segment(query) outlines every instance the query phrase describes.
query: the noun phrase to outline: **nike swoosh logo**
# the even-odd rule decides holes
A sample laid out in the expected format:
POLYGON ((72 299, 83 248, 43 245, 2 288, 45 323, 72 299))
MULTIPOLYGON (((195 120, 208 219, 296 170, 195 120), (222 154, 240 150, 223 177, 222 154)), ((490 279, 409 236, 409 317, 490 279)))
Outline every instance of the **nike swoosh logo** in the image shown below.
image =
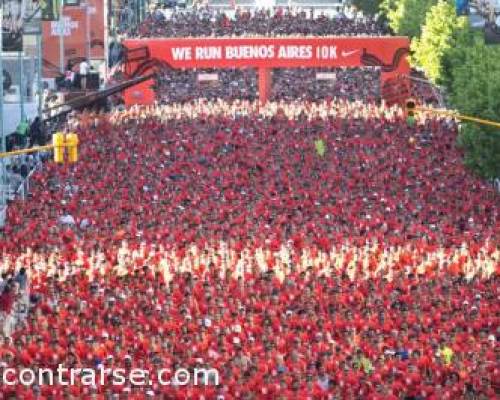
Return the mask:
POLYGON ((348 57, 360 51, 358 50, 355 50, 351 51, 342 51, 341 54, 343 58, 348 57))

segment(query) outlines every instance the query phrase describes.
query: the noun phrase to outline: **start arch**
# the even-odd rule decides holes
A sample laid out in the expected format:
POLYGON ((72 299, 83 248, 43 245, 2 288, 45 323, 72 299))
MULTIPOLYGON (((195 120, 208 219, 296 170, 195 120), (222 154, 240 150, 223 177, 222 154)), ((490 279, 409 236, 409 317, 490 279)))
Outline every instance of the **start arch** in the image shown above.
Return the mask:
MULTIPOLYGON (((381 67, 381 87, 387 86, 387 82, 409 75, 410 69, 407 57, 409 50, 409 39, 405 37, 388 37, 311 37, 305 38, 297 37, 275 38, 262 37, 242 38, 170 38, 130 39, 123 42, 125 51, 124 72, 128 78, 149 72, 157 66, 166 64, 175 69, 210 68, 257 68, 259 77, 259 99, 264 104, 269 97, 272 78, 270 71, 274 68, 325 67, 381 67)), ((155 98, 150 80, 129 90, 125 94, 126 105, 139 104, 152 104, 155 98)))

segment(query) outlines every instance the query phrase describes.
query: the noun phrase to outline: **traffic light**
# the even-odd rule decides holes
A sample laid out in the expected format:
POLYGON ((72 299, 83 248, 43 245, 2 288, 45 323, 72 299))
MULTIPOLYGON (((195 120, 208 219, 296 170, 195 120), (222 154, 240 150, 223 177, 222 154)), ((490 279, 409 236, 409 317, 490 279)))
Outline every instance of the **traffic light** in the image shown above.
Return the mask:
POLYGON ((77 162, 78 158, 78 135, 74 133, 70 133, 66 135, 66 145, 68 149, 68 162, 73 163, 77 162))
POLYGON ((74 133, 63 134, 65 133, 59 132, 54 134, 52 139, 54 150, 54 161, 57 163, 65 163, 65 155, 66 147, 68 150, 68 163, 74 163, 78 161, 78 143, 79 145, 78 135, 74 133))
POLYGON ((65 141, 64 133, 58 132, 54 134, 53 134, 52 138, 54 149, 54 161, 57 163, 64 163, 65 141))
POLYGON ((415 116, 416 106, 416 100, 411 98, 406 101, 406 109, 405 107, 407 117, 413 117, 415 116))
POLYGON ((406 102, 405 107, 405 111, 406 119, 408 126, 413 127, 415 123, 415 121, 416 101, 413 99, 408 99, 406 102))

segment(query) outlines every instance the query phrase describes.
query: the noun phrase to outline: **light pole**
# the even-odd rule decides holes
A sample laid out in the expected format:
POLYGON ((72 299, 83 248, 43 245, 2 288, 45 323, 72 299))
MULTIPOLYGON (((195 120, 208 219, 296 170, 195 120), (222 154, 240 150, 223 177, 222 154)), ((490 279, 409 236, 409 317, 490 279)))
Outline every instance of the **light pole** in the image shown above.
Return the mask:
POLYGON ((1 151, 4 152, 6 151, 4 132, 3 124, 4 126, 3 109, 4 94, 3 89, 4 80, 3 69, 3 36, 2 38, 3 30, 3 10, 4 9, 0 8, 0 70, 2 74, 2 83, 0 86, 0 125, 1 147, 1 151))
POLYGON ((64 18, 63 14, 64 6, 64 0, 60 0, 59 19, 59 50, 60 56, 60 74, 64 74, 65 70, 64 59, 64 33, 65 35, 64 28, 64 18))
MULTIPOLYGON (((6 152, 6 139, 4 133, 4 118, 3 113, 4 97, 3 86, 4 82, 3 67, 3 10, 4 9, 0 8, 0 71, 2 75, 2 82, 0 86, 0 125, 1 147, 1 152, 6 152)), ((1 174, 0 187, 1 197, 0 199, 2 207, 5 207, 6 203, 5 198, 5 191, 4 187, 5 179, 5 162, 3 158, 0 165, 1 170, 1 174)))
POLYGON ((42 115, 43 99, 42 76, 42 68, 43 70, 42 59, 43 55, 42 54, 42 21, 40 16, 39 31, 36 36, 37 58, 37 77, 38 99, 38 114, 40 121, 43 120, 42 115))
POLYGON ((20 111, 20 123, 24 122, 25 117, 24 100, 24 65, 24 60, 23 49, 22 46, 18 53, 19 73, 19 87, 20 95, 19 93, 20 111))

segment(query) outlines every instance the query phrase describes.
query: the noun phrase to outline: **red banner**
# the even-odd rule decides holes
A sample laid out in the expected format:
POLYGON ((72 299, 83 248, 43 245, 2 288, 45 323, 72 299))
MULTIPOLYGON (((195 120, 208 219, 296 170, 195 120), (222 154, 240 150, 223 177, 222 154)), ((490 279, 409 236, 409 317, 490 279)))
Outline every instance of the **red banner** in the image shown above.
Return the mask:
POLYGON ((408 70, 409 66, 405 56, 408 50, 409 42, 408 38, 400 37, 325 37, 323 38, 207 38, 151 39, 124 40, 124 44, 128 49, 147 47, 151 58, 155 58, 166 62, 175 68, 207 68, 248 67, 281 68, 300 67, 346 67, 379 66, 384 68, 386 73, 399 69, 408 70))
MULTIPOLYGON (((251 67, 259 69, 259 97, 262 102, 267 101, 271 80, 269 70, 273 68, 326 67, 379 67, 381 71, 381 83, 393 78, 408 74, 410 69, 407 58, 409 47, 409 39, 405 37, 338 37, 298 38, 290 37, 288 38, 186 38, 154 39, 132 39, 122 42, 127 49, 125 72, 129 77, 141 75, 165 63, 174 68, 214 68, 251 67)), ((137 104, 151 104, 155 98, 149 83, 128 90, 125 94, 126 105, 137 104)))

